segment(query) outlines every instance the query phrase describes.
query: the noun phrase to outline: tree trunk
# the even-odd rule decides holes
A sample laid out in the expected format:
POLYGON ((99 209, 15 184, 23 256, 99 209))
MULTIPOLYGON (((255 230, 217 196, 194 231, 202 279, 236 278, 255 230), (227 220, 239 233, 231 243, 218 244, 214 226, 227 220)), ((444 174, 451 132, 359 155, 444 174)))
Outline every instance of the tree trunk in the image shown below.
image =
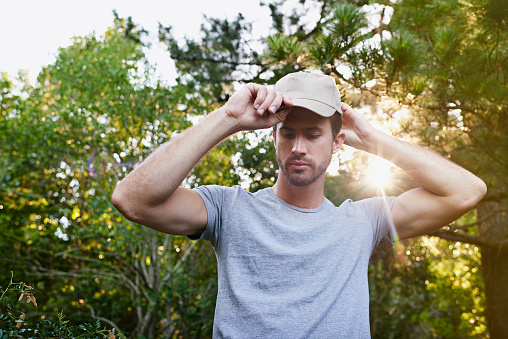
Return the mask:
POLYGON ((482 246, 481 250, 482 260, 482 274, 485 286, 486 304, 486 314, 488 327, 491 339, 504 339, 508 338, 508 247, 505 245, 508 238, 508 217, 505 206, 508 205, 507 199, 500 199, 500 202, 483 202, 478 207, 478 219, 481 220, 486 216, 490 216, 480 225, 480 236, 489 239, 492 243, 497 243, 500 245, 488 246, 482 246))
POLYGON ((482 256, 482 272, 485 286, 486 304, 486 314, 491 339, 504 339, 508 338, 508 249, 482 248, 481 252, 482 256))

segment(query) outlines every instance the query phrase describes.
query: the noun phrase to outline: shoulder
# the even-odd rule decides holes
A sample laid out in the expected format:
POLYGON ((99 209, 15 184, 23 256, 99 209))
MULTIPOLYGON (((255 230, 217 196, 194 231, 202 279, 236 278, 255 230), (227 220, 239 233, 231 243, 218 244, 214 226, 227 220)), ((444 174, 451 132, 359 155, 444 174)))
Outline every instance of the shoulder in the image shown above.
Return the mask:
POLYGON ((193 190, 199 193, 200 192, 209 192, 213 194, 217 193, 230 194, 237 194, 242 193, 244 193, 242 192, 249 193, 240 187, 242 186, 236 185, 232 186, 210 185, 204 185, 193 188, 193 190))
POLYGON ((252 193, 245 191, 241 186, 237 185, 229 187, 228 186, 212 185, 202 185, 192 189, 196 192, 201 196, 203 200, 213 200, 220 201, 233 199, 238 198, 243 198, 247 196, 252 195, 252 193))

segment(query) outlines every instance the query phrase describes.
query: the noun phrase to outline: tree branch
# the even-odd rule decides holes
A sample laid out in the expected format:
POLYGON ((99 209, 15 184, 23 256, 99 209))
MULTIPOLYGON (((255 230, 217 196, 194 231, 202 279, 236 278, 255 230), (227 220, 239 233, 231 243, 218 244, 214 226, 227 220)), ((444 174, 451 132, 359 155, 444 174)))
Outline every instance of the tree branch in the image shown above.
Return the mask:
POLYGON ((227 64, 234 66, 244 66, 248 65, 253 66, 258 66, 262 67, 266 65, 263 64, 258 62, 248 61, 243 62, 227 60, 228 59, 217 59, 206 57, 193 57, 186 56, 182 57, 174 57, 177 61, 198 62, 224 63, 227 64))
POLYGON ((182 258, 178 261, 171 271, 162 279, 162 283, 165 284, 171 277, 180 267, 186 260, 196 245, 198 243, 195 241, 193 242, 192 242, 190 246, 186 249, 185 253, 182 258))
POLYGON ((449 67, 445 64, 443 62, 439 56, 437 54, 434 49, 434 47, 430 38, 428 32, 426 32, 425 35, 427 41, 430 47, 430 49, 432 53, 437 60, 439 64, 446 68, 448 68, 449 67))
POLYGON ((86 304, 84 305, 90 309, 92 318, 97 319, 106 323, 113 327, 117 332, 118 333, 123 335, 123 334, 120 329, 115 323, 108 319, 103 317, 97 316, 96 317, 94 309, 90 306, 91 305, 86 304))
POLYGON ((498 241, 494 241, 490 239, 484 239, 486 238, 472 236, 462 233, 449 230, 440 229, 427 235, 439 237, 446 240, 455 241, 473 244, 477 245, 481 247, 494 247, 496 248, 500 246, 508 246, 508 239, 503 239, 498 241))
POLYGON ((484 222, 491 218, 500 213, 508 212, 508 209, 501 209, 493 211, 484 217, 482 219, 470 224, 467 224, 455 227, 451 227, 450 230, 451 231, 456 231, 461 230, 480 225, 484 222))

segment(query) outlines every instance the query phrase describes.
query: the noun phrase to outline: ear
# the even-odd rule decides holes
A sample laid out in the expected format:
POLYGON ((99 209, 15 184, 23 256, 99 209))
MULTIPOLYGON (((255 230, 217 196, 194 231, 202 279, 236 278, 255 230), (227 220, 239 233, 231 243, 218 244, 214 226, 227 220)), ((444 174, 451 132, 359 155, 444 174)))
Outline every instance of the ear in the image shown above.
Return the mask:
POLYGON ((336 137, 333 142, 332 148, 332 152, 333 154, 337 153, 343 144, 345 139, 345 133, 341 131, 340 131, 336 137))
POLYGON ((272 135, 274 143, 274 146, 276 146, 276 136, 274 131, 272 129, 272 135))

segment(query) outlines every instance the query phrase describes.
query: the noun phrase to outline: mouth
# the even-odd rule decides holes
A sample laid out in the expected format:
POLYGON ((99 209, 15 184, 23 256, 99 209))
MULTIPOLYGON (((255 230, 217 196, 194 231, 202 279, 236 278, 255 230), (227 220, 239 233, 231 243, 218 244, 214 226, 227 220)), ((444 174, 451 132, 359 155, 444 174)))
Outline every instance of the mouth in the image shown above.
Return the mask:
POLYGON ((310 167, 311 166, 307 163, 303 161, 298 160, 294 160, 289 162, 289 167, 290 167, 295 170, 299 171, 300 170, 304 170, 310 167))

